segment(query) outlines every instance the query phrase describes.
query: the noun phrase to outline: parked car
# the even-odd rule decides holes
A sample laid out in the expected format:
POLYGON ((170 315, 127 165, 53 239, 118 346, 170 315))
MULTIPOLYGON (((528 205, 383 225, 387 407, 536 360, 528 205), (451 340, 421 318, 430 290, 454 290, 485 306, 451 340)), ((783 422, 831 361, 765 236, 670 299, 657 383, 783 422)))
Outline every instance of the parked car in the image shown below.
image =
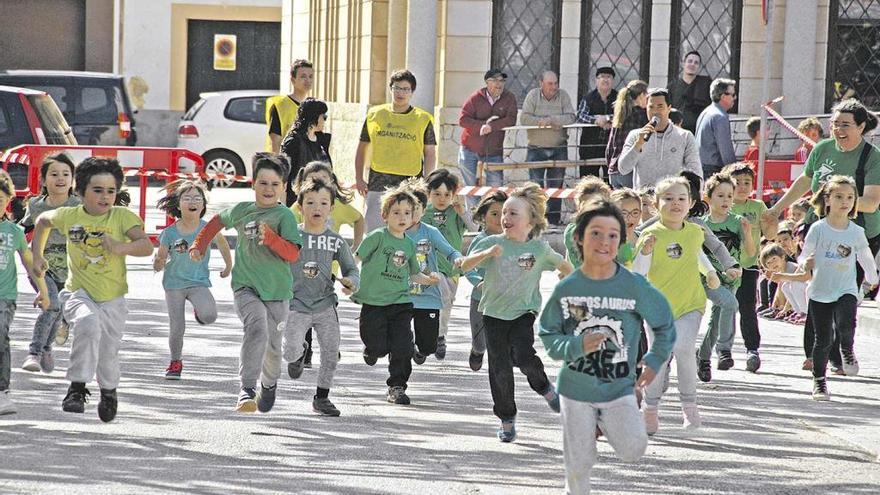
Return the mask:
POLYGON ((92 72, 36 70, 8 70, 0 72, 0 84, 30 88, 48 93, 55 101, 67 121, 71 126, 78 142, 86 145, 135 146, 137 139, 134 112, 129 100, 123 77, 116 74, 92 72))
MULTIPOLYGON (((254 153, 264 150, 267 137, 267 128, 265 122, 265 109, 266 99, 279 93, 269 90, 237 90, 201 93, 200 98, 185 114, 181 119, 178 131, 178 147, 187 149, 203 155, 206 173, 218 173, 247 176, 251 176, 251 161, 254 153)), ((235 183, 231 181, 217 180, 213 183, 222 187, 229 187, 235 183)))

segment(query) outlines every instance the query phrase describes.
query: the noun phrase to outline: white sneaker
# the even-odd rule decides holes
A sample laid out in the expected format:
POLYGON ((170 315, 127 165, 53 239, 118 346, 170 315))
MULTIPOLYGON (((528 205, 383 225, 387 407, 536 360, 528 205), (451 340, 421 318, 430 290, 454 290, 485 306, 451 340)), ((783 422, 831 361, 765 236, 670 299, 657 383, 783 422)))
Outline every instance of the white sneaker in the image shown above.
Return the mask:
POLYGON ((16 408, 9 396, 8 390, 3 390, 5 391, 0 391, 0 415, 12 414, 16 412, 16 408))
POLYGON ((40 361, 38 356, 31 354, 29 354, 22 366, 22 370, 33 372, 39 372, 41 369, 40 361))
POLYGON ((642 410, 643 414, 643 419, 645 423, 646 433, 650 436, 656 434, 659 428, 659 412, 657 407, 653 407, 645 405, 642 410))
POLYGON ((846 376, 857 376, 859 371, 859 364, 855 356, 853 351, 849 351, 843 350, 842 352, 843 362, 842 367, 844 371, 846 376))
POLYGON ((686 403, 682 405, 683 423, 683 427, 688 430, 695 430, 701 428, 701 420, 697 404, 695 403, 686 403))

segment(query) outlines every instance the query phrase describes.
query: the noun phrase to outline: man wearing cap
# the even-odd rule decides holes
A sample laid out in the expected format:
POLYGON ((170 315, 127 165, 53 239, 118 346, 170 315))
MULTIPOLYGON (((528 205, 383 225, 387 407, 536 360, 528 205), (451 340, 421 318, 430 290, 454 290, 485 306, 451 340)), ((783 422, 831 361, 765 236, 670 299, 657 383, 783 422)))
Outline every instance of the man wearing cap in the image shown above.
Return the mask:
MULTIPOLYGON (((527 131, 528 150, 526 160, 529 162, 555 160, 562 161, 568 160, 567 142, 568 138, 567 130, 563 126, 574 123, 576 118, 570 97, 566 91, 559 88, 558 77, 554 71, 548 70, 543 72, 540 83, 540 87, 530 90, 523 103, 521 118, 522 125, 541 127, 527 131)), ((566 168, 559 167, 529 168, 529 179, 546 188, 562 188, 566 168)), ((550 199, 548 202, 547 219, 550 224, 559 225, 561 220, 561 199, 550 199)))
MULTIPOLYGON (((578 123, 594 124, 598 127, 585 128, 581 130, 579 149, 580 159, 604 158, 609 132, 614 111, 614 106, 618 93, 614 88, 614 81, 616 74, 613 67, 599 67, 596 71, 595 89, 589 92, 579 105, 577 113, 578 123)), ((582 166, 580 172, 581 176, 587 175, 590 171, 587 167, 582 166)))
MULTIPOLYGON (((484 76, 485 86, 472 93, 464 103, 459 116, 459 124, 463 129, 461 136, 461 145, 459 153, 459 168, 466 185, 476 185, 476 176, 477 162, 499 163, 503 162, 502 150, 505 134, 503 129, 516 124, 518 108, 515 95, 505 89, 507 75, 499 69, 494 68, 487 71, 484 76)), ((485 185, 498 186, 503 185, 503 171, 487 171, 485 185)), ((476 203, 476 197, 470 197, 469 202, 476 203)))

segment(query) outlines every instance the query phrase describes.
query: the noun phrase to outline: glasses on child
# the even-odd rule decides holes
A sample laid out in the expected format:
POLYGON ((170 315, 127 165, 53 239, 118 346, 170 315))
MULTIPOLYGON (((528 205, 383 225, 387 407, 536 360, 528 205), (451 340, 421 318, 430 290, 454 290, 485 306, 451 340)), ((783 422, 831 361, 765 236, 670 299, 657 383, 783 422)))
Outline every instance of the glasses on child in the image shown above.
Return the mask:
POLYGON ((183 203, 202 203, 204 199, 200 196, 181 196, 180 198, 180 202, 183 203))
POLYGON ((633 210, 621 210, 622 213, 624 217, 632 217, 637 218, 641 216, 641 210, 639 209, 635 209, 633 210))

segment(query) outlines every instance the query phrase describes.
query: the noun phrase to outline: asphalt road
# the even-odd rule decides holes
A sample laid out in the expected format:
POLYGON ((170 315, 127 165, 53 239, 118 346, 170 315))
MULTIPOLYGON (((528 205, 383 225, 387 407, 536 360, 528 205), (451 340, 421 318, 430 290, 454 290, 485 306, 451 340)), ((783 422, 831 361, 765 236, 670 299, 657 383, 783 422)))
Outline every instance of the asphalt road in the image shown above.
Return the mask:
MULTIPOLYGON (((518 440, 510 445, 497 441, 486 370, 474 373, 468 367, 467 287, 460 288, 454 311, 448 358, 416 367, 410 385, 411 407, 385 403, 386 360, 371 368, 363 364, 357 329, 358 307, 344 298, 339 308, 342 325, 342 358, 331 397, 342 412, 339 418, 320 417, 310 410, 316 370, 307 370, 299 381, 282 378, 276 408, 268 414, 235 414, 240 323, 234 313, 229 282, 212 273, 220 317, 214 325, 198 326, 188 314, 182 382, 163 380, 168 360, 166 316, 160 276, 153 274, 147 259, 140 259, 129 269, 129 318, 121 354, 123 376, 119 391, 119 416, 110 424, 102 424, 96 415, 97 385, 84 415, 65 413, 59 407, 67 386, 64 376, 70 344, 56 349, 58 368, 51 376, 20 371, 36 312, 28 304, 33 295, 22 293, 11 333, 13 349, 12 395, 20 411, 0 418, 0 493, 98 494, 103 493, 402 493, 560 493, 564 485, 560 421, 517 373, 518 440)), ((674 386, 661 408, 661 431, 652 439, 643 460, 633 465, 617 461, 607 442, 600 441, 600 460, 594 472, 593 487, 596 493, 793 493, 876 494, 880 489, 880 338, 860 337, 856 345, 863 372, 859 377, 831 378, 832 403, 815 403, 809 397, 811 382, 801 366, 800 330, 788 324, 762 322, 764 367, 756 374, 745 373, 742 349, 736 351, 737 369, 716 373, 716 381, 698 387, 704 428, 688 435, 683 430, 674 386)), ((538 348, 552 377, 559 367, 538 348)), ((549 274, 542 285, 546 296, 555 279, 549 274)), ((212 265, 219 271, 220 256, 213 256, 212 265)))

